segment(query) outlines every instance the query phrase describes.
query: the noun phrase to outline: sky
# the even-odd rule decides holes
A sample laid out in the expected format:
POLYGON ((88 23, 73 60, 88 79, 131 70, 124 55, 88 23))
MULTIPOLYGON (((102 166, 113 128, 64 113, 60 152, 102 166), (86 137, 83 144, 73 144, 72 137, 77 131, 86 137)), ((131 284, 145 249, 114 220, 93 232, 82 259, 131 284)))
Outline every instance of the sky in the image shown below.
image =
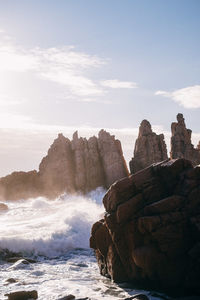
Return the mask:
POLYGON ((125 157, 128 162, 132 156, 139 125, 143 119, 149 120, 155 133, 164 133, 169 151, 171 123, 175 121, 177 113, 183 113, 187 127, 193 130, 192 140, 195 146, 200 139, 200 123, 199 119, 200 105, 200 0, 194 0, 108 0, 5 0, 0 0, 0 166, 0 177, 16 170, 25 171, 38 168, 41 158, 46 155, 48 149, 59 132, 70 138, 75 130, 79 130, 79 135, 88 137, 98 133, 99 129, 104 128, 121 140, 125 157))

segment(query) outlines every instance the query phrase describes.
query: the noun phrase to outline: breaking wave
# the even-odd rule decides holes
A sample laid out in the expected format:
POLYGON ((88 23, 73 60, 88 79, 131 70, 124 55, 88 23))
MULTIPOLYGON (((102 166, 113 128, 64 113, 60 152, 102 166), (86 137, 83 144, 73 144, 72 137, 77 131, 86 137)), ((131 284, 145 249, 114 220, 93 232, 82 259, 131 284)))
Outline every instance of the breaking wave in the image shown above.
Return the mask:
POLYGON ((21 252, 36 255, 43 255, 50 258, 63 255, 70 250, 77 248, 89 248, 89 238, 92 224, 101 217, 104 211, 102 204, 102 197, 105 192, 102 188, 99 188, 85 196, 77 195, 71 195, 65 194, 54 200, 49 200, 43 197, 6 203, 9 207, 8 211, 0 215, 0 248, 7 249, 16 252, 21 252))

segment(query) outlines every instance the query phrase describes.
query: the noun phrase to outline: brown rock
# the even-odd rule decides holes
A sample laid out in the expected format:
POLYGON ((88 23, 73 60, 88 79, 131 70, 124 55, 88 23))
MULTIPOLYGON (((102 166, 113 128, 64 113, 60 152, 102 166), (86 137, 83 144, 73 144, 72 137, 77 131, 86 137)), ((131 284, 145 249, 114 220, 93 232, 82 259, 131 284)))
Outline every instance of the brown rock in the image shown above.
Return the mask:
POLYGON ((130 170, 132 174, 137 172, 147 167, 153 163, 159 162, 167 159, 168 158, 166 145, 164 139, 164 135, 162 134, 158 135, 152 131, 151 126, 151 125, 147 120, 143 120, 140 125, 138 138, 137 139, 135 144, 134 155, 134 156, 130 162, 130 170))
POLYGON ((34 299, 38 299, 38 294, 36 290, 32 290, 34 291, 19 291, 10 293, 5 295, 6 296, 8 297, 8 300, 23 300, 34 299))
POLYGON ((14 172, 11 174, 7 176, 0 178, 0 197, 6 200, 10 200, 25 199, 32 197, 37 197, 42 194, 41 184, 39 180, 37 171, 33 170, 35 171, 25 172, 14 172))
POLYGON ((0 203, 0 212, 7 211, 8 210, 8 206, 6 204, 2 203, 0 203))
POLYGON ((39 166, 39 172, 34 171, 28 172, 15 172, 7 176, 0 179, 0 198, 9 200, 25 199, 31 197, 46 196, 49 198, 54 198, 65 192, 71 193, 76 192, 86 193, 99 187, 109 188, 111 184, 129 174, 127 168, 123 155, 120 142, 104 130, 100 130, 98 138, 94 136, 88 139, 84 138, 79 138, 77 132, 74 133, 72 142, 61 134, 54 141, 49 150, 47 156, 43 158, 39 166))
POLYGON ((72 149, 74 154, 75 172, 75 178, 76 190, 85 192, 90 191, 100 186, 105 186, 104 176, 104 172, 103 167, 101 163, 101 158, 99 154, 98 145, 98 140, 95 136, 91 137, 88 141, 82 138, 78 138, 78 134, 76 131, 73 136, 72 145, 72 149))
POLYGON ((200 277, 200 262, 199 258, 200 252, 199 240, 200 236, 200 178, 198 168, 194 168, 189 160, 179 159, 153 165, 135 174, 121 180, 112 185, 105 195, 103 200, 106 211, 104 219, 94 225, 90 241, 90 246, 95 249, 96 254, 101 274, 109 276, 116 281, 126 280, 156 289, 183 289, 190 290, 200 293, 198 278, 200 277))
POLYGON ((8 282, 10 284, 11 283, 15 283, 19 280, 13 278, 9 278, 5 281, 8 282))
POLYGON ((98 144, 100 155, 102 162, 105 176, 106 186, 107 188, 111 186, 114 182, 124 177, 128 176, 129 173, 126 164, 123 154, 120 141, 119 140, 115 140, 115 137, 104 130, 101 130, 98 135, 98 144))
POLYGON ((49 150, 47 156, 43 158, 40 164, 39 169, 39 176, 42 183, 43 189, 44 194, 50 197, 54 197, 66 191, 71 192, 75 192, 75 184, 74 177, 75 173, 74 166, 73 154, 70 140, 66 138, 61 134, 59 134, 57 139, 55 139, 49 150))
POLYGON ((194 166, 199 164, 200 162, 200 153, 199 146, 195 149, 191 141, 191 136, 192 132, 191 130, 186 128, 185 122, 182 114, 180 112, 177 116, 177 124, 176 122, 172 123, 171 128, 172 133, 171 142, 171 149, 170 156, 172 159, 177 158, 184 158, 192 161, 192 162, 194 166))
POLYGON ((70 294, 71 295, 68 295, 58 299, 59 300, 74 300, 75 298, 75 296, 70 294))

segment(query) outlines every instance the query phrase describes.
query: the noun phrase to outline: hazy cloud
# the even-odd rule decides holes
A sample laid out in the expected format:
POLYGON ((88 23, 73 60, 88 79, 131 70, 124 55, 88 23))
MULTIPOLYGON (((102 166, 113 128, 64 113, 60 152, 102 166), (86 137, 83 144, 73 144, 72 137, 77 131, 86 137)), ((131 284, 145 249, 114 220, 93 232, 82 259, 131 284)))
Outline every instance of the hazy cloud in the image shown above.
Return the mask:
POLYGON ((107 80, 101 81, 101 85, 109 88, 115 88, 113 89, 120 88, 131 89, 136 88, 138 87, 137 83, 129 81, 121 81, 117 79, 112 79, 114 80, 107 80))
POLYGON ((196 85, 194 86, 190 86, 185 88, 179 89, 176 90, 172 92, 162 91, 163 90, 156 91, 155 95, 160 95, 165 97, 170 98, 176 102, 180 105, 184 107, 189 109, 192 108, 200 108, 200 85, 196 85))
POLYGON ((13 75, 15 77, 17 72, 21 73, 25 73, 29 76, 31 81, 34 81, 34 77, 42 83, 42 81, 47 80, 58 85, 63 89, 64 88, 67 95, 66 99, 72 97, 75 101, 96 102, 109 103, 102 97, 108 92, 110 88, 131 89, 138 87, 135 82, 125 81, 121 81, 117 79, 100 81, 102 80, 93 79, 92 72, 106 64, 109 60, 101 58, 96 55, 92 55, 76 50, 74 46, 67 46, 46 48, 36 47, 28 49, 24 47, 17 45, 9 36, 7 37, 5 32, 0 29, 1 40, 0 41, 0 75, 7 83, 13 75))

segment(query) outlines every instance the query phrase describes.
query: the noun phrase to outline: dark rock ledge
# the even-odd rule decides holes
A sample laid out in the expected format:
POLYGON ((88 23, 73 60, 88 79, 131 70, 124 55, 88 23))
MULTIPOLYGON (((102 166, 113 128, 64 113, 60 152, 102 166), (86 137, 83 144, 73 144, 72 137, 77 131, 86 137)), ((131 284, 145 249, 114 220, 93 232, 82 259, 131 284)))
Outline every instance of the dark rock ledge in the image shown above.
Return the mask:
POLYGON ((155 164, 135 174, 120 180, 113 184, 104 196, 103 201, 106 211, 105 218, 93 224, 90 245, 95 251, 101 274, 110 278, 118 282, 129 281, 144 287, 144 288, 151 287, 158 290, 171 290, 179 289, 184 293, 190 291, 200 294, 200 172, 200 167, 193 167, 190 161, 183 159, 176 159, 155 164))

